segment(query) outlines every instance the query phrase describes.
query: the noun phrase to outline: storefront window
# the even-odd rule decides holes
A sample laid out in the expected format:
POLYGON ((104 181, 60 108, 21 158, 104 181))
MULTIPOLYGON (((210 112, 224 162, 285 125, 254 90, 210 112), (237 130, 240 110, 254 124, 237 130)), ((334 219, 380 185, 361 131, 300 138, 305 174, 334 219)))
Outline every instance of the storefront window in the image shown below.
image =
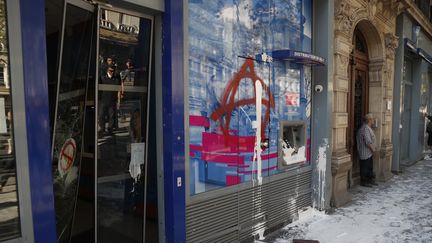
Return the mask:
POLYGON ((244 0, 190 1, 189 4, 189 152, 189 190, 192 195, 257 179, 257 167, 256 149, 257 127, 261 126, 261 139, 262 149, 261 158, 262 176, 267 176, 309 164, 310 124, 310 104, 311 72, 309 67, 287 61, 267 60, 273 51, 284 50, 292 50, 310 52, 312 48, 312 0, 276 1, 258 1, 252 2, 244 0), (262 88, 262 106, 259 111, 256 104, 258 82, 262 88), (297 148, 288 156, 287 141, 297 148), (261 112, 261 123, 257 125, 257 116, 261 112), (290 161, 283 164, 283 157, 290 161), (282 153, 285 148, 286 156, 282 153))
POLYGON ((3 26, 0 29, 0 241, 16 238, 20 236, 21 232, 20 227, 19 204, 18 202, 16 164, 14 148, 13 135, 11 92, 8 70, 9 61, 8 54, 8 47, 6 26, 6 10, 4 0, 0 0, 0 22, 3 26))

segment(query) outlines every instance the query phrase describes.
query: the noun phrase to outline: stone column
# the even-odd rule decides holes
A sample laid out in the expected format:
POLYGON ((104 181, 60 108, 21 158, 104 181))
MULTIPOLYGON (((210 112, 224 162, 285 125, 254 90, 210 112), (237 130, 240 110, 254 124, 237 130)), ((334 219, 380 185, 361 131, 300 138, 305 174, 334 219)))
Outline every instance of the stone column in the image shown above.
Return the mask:
POLYGON ((386 89, 386 85, 383 81, 385 76, 383 71, 385 65, 385 61, 381 59, 377 60, 370 60, 369 69, 369 112, 372 113, 377 120, 377 122, 373 128, 376 138, 376 145, 377 147, 373 157, 374 161, 374 171, 376 175, 378 180, 382 181, 385 176, 384 174, 385 168, 384 157, 381 156, 386 152, 387 146, 383 151, 383 145, 386 146, 385 141, 384 143, 385 137, 386 131, 385 131, 388 127, 388 122, 385 118, 385 113, 387 109, 387 101, 385 97, 386 89))
POLYGON ((351 155, 347 153, 346 144, 346 133, 348 125, 348 106, 347 108, 348 101, 349 83, 347 70, 349 62, 349 54, 352 47, 351 41, 343 33, 336 33, 335 40, 335 55, 334 78, 333 120, 332 137, 332 177, 333 175, 332 184, 333 189, 332 196, 332 202, 333 206, 339 207, 351 201, 352 197, 348 190, 349 172, 352 168, 351 155))
POLYGON ((380 144, 379 155, 376 165, 376 170, 377 180, 381 181, 385 181, 389 180, 392 176, 391 170, 392 158, 393 147, 391 142, 392 138, 391 136, 392 132, 392 113, 393 91, 394 69, 394 65, 395 51, 398 45, 398 38, 392 33, 384 33, 384 39, 386 55, 385 63, 383 69, 382 81, 383 85, 383 98, 382 113, 381 117, 382 121, 382 136, 380 140, 380 144))

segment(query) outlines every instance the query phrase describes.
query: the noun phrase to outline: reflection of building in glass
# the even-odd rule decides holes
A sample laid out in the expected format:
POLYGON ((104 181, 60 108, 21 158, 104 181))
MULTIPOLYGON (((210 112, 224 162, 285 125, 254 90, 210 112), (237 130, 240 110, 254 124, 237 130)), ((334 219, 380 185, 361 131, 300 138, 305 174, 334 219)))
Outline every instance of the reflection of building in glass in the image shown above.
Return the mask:
POLYGON ((99 23, 100 27, 100 37, 105 40, 109 42, 113 42, 124 45, 135 45, 138 43, 139 25, 139 18, 137 17, 117 12, 106 10, 101 10, 101 18, 99 23))
POLYGON ((298 155, 300 150, 302 155, 291 156, 290 164, 308 160, 305 155, 308 148, 309 130, 309 116, 306 112, 311 97, 305 87, 310 88, 310 79, 306 79, 306 68, 299 64, 280 61, 265 63, 254 59, 259 55, 282 49, 291 49, 301 51, 311 51, 310 33, 305 33, 305 25, 310 25, 311 9, 306 0, 294 0, 284 4, 263 2, 255 0, 246 0, 235 2, 216 1, 212 2, 190 1, 189 6, 189 30, 188 34, 189 46, 189 127, 191 155, 191 195, 251 180, 256 169, 253 159, 254 154, 255 132, 252 124, 256 117, 256 107, 253 101, 256 95, 254 83, 257 79, 262 81, 264 87, 268 87, 268 96, 264 95, 263 114, 272 114, 264 118, 263 137, 268 139, 268 146, 265 151, 262 168, 265 177, 282 172, 278 170, 278 151, 282 149, 278 133, 281 121, 305 121, 303 134, 306 136, 301 147, 295 150, 298 155), (274 98, 274 105, 271 107, 265 96, 274 98), (226 143, 228 140, 235 141, 238 145, 226 143))
POLYGON ((115 30, 121 32, 137 34, 139 33, 139 18, 137 17, 121 13, 107 10, 102 10, 101 17, 101 27, 103 28, 107 28, 111 30, 115 30))

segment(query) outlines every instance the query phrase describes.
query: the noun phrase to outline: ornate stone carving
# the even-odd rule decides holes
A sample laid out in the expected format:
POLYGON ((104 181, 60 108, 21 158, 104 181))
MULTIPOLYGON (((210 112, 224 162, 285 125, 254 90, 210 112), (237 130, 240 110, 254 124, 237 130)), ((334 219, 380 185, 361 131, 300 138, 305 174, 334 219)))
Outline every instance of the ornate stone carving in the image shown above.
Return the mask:
MULTIPOLYGON (((401 13, 408 7, 403 0, 391 0, 390 3, 389 9, 393 12, 395 17, 399 15, 401 13)), ((384 2, 388 2, 388 1, 381 0, 384 2)))
POLYGON ((350 33, 353 24, 349 17, 350 17, 352 10, 352 8, 347 1, 341 0, 337 0, 335 3, 335 8, 336 6, 335 13, 335 19, 336 19, 335 23, 336 31, 342 32, 348 36, 350 33))
POLYGON ((349 57, 345 55, 338 53, 336 53, 337 67, 335 68, 340 69, 345 69, 347 67, 349 59, 349 57))
POLYGON ((370 5, 368 9, 360 8, 356 9, 349 18, 355 23, 359 22, 361 20, 366 19, 370 21, 373 21, 374 17, 373 10, 370 9, 372 8, 370 5))
POLYGON ((405 5, 403 0, 379 0, 378 4, 379 12, 381 12, 382 15, 388 19, 394 18, 407 8, 407 6, 405 5))
POLYGON ((368 2, 369 9, 368 7, 369 19, 373 19, 374 18, 376 13, 377 13, 378 7, 378 0, 368 0, 369 4, 368 2))
POLYGON ((356 24, 361 20, 366 19, 373 23, 374 23, 376 19, 376 15, 380 15, 387 19, 393 19, 408 7, 403 0, 364 0, 368 3, 366 8, 359 7, 359 8, 353 6, 349 1, 345 0, 335 0, 335 28, 336 32, 342 33, 349 37, 352 34, 355 23, 356 24))
POLYGON ((335 15, 336 17, 341 16, 349 16, 351 11, 352 7, 346 0, 336 0, 335 3, 335 15))
POLYGON ((389 59, 394 59, 394 57, 395 51, 398 46, 398 40, 399 38, 392 33, 385 33, 384 36, 385 45, 386 49, 386 57, 389 59))
POLYGON ((368 2, 367 8, 356 8, 351 5, 349 1, 343 0, 337 0, 335 3, 335 26, 336 32, 344 33, 347 37, 352 35, 355 23, 356 24, 361 20, 366 19, 370 21, 370 22, 374 22, 375 16, 377 12, 377 4, 379 0, 367 0, 368 2))

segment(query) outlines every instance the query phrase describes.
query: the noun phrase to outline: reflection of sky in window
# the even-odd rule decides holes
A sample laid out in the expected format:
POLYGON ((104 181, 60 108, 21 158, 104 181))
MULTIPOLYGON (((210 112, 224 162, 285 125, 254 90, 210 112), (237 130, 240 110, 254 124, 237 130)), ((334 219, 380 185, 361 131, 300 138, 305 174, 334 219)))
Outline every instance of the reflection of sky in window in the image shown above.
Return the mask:
POLYGON ((224 19, 224 21, 230 22, 234 22, 238 19, 239 23, 246 27, 248 29, 252 29, 253 25, 252 21, 250 17, 251 9, 250 10, 251 5, 252 5, 250 0, 246 1, 243 1, 239 3, 238 7, 234 6, 231 6, 223 8, 220 12, 220 16, 224 19))

